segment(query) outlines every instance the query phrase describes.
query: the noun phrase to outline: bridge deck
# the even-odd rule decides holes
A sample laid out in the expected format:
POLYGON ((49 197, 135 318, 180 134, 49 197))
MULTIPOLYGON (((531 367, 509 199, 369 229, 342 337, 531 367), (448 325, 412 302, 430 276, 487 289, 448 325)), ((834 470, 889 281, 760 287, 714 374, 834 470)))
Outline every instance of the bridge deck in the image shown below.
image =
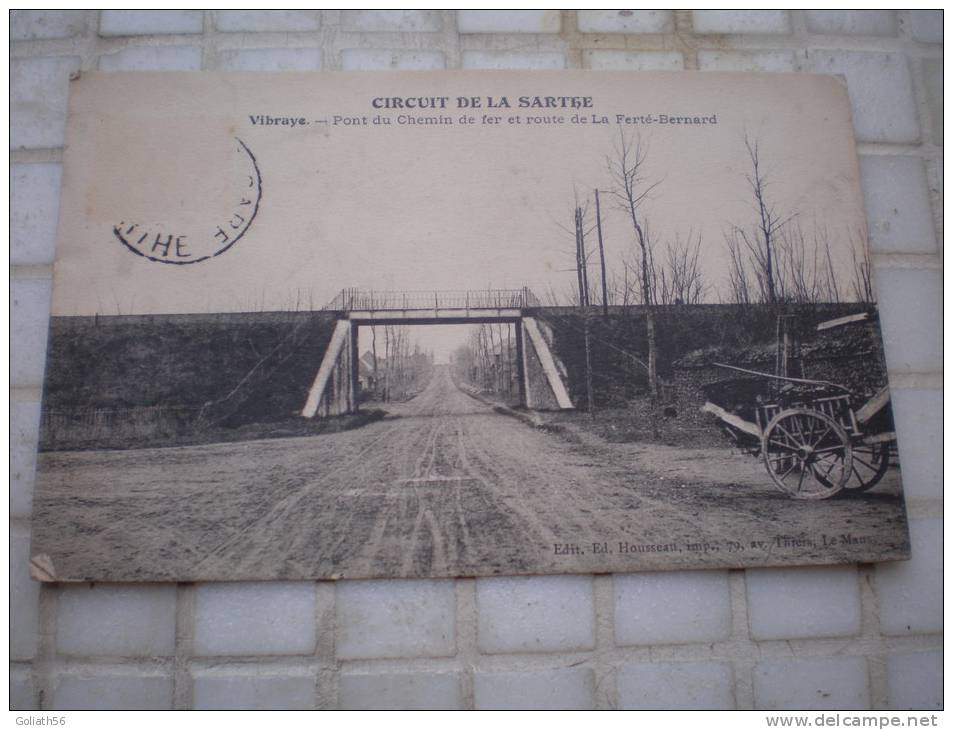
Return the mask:
POLYGON ((468 313, 489 311, 496 313, 502 310, 518 310, 540 306, 539 302, 527 287, 519 289, 453 290, 415 291, 380 291, 349 288, 343 290, 325 307, 325 311, 372 313, 402 313, 423 311, 439 313, 448 311, 463 312, 466 318, 472 318, 468 313))
POLYGON ((476 308, 474 309, 419 309, 397 310, 352 310, 344 313, 346 318, 356 324, 473 324, 517 321, 524 315, 520 308, 476 308))

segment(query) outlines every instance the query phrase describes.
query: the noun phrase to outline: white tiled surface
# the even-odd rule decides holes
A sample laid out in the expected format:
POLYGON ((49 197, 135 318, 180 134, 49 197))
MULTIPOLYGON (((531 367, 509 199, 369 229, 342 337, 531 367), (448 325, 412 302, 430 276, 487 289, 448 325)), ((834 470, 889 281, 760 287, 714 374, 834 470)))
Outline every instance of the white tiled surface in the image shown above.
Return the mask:
POLYGON ((103 10, 100 17, 100 35, 107 36, 173 34, 191 34, 203 32, 203 12, 195 10, 103 10))
POLYGON ((293 676, 259 674, 247 675, 217 675, 198 674, 193 677, 194 708, 201 710, 307 710, 313 708, 316 691, 316 679, 309 672, 293 676))
POLYGON ((553 70, 566 68, 566 59, 564 54, 555 52, 525 52, 465 51, 462 56, 462 68, 469 69, 487 69, 491 70, 510 69, 533 70, 553 70))
POLYGON ((321 69, 322 58, 320 48, 251 48, 220 51, 219 56, 219 69, 225 71, 260 71, 265 72, 288 71, 316 71, 321 69))
POLYGON ((711 50, 700 50, 698 54, 698 68, 704 70, 735 72, 791 72, 796 70, 796 61, 794 53, 790 51, 758 51, 742 52, 711 50))
POLYGON ((861 177, 867 215, 869 240, 874 251, 886 253, 936 253, 936 237, 924 164, 921 158, 910 156, 877 155, 860 158, 861 177))
POLYGON ((15 518, 29 518, 32 506, 32 495, 37 455, 36 448, 40 418, 40 402, 36 398, 22 401, 13 401, 11 406, 10 481, 10 515, 15 518))
POLYGON ((921 63, 926 100, 929 113, 929 118, 932 129, 932 141, 938 145, 943 145, 943 68, 942 59, 926 58, 921 63))
POLYGON ((85 29, 86 15, 83 11, 13 10, 10 15, 10 34, 11 40, 31 40, 68 38, 82 33, 85 29))
POLYGON ((746 579, 748 599, 749 623, 752 637, 756 639, 783 639, 849 636, 859 634, 861 629, 861 607, 857 569, 853 566, 775 569, 755 569, 747 571, 746 579))
POLYGON ((10 542, 10 660, 31 659, 36 655, 39 629, 39 584, 30 579, 29 570, 29 531, 20 525, 15 525, 11 527, 10 542))
POLYGON ((890 656, 887 661, 888 708, 895 711, 910 710, 943 710, 943 657, 940 651, 890 656))
POLYGON ((228 583, 199 585, 195 592, 195 627, 194 650, 197 655, 311 654, 314 650, 316 639, 316 592, 313 584, 272 582, 268 583, 228 583))
POLYGON ((908 371, 921 372, 940 371, 942 364, 941 320, 942 314, 939 307, 942 295, 942 277, 940 271, 935 270, 877 267, 875 271, 875 283, 878 294, 887 365, 890 371, 908 371))
POLYGON ((460 10, 456 12, 459 33, 558 33, 561 28, 560 13, 556 10, 460 10))
POLYGON ((140 676, 95 670, 76 674, 65 674, 54 678, 52 710, 167 710, 172 708, 172 676, 140 676))
POLYGON ((615 643, 622 645, 644 645, 717 641, 727 638, 731 627, 731 613, 728 578, 727 573, 720 571, 688 571, 677 573, 643 573, 616 577, 614 581, 615 599, 615 643))
POLYGON ((898 435, 898 445, 903 472, 902 477, 905 494, 909 497, 937 499, 942 497, 943 486, 941 464, 934 456, 943 452, 942 400, 938 391, 923 389, 895 389, 891 389, 891 398, 898 435))
POLYGON ((930 44, 943 43, 943 10, 911 10, 910 14, 910 31, 913 38, 918 42, 930 44))
POLYGON ((822 34, 852 34, 882 36, 891 36, 896 35, 897 28, 895 11, 890 10, 863 10, 859 11, 843 10, 810 10, 805 13, 807 21, 807 28, 810 32, 822 34))
POLYGON ((881 53, 877 52, 816 50, 811 53, 812 65, 808 70, 822 74, 842 75, 846 77, 853 114, 856 139, 861 142, 884 142, 911 143, 919 141, 920 133, 909 63, 906 56, 899 52, 881 53))
POLYGON ((753 682, 756 710, 870 710, 869 674, 866 660, 859 656, 836 656, 820 658, 789 658, 766 660, 755 666, 753 673, 753 682))
POLYGON ((478 643, 481 650, 488 653, 586 650, 594 647, 594 617, 593 582, 591 578, 582 576, 545 576, 537 577, 486 578, 477 580, 478 643))
POLYGON ((880 626, 883 633, 889 635, 904 635, 941 632, 943 627, 942 614, 942 519, 911 519, 910 528, 913 559, 909 561, 879 565, 877 569, 876 584, 880 605, 880 626))
POLYGON ((594 675, 591 669, 579 668, 570 668, 549 671, 529 672, 481 672, 474 675, 474 708, 482 710, 586 710, 595 709, 594 675))
POLYGON ((214 25, 217 30, 225 32, 306 32, 319 30, 321 25, 320 11, 260 10, 256 11, 242 10, 229 10, 214 12, 214 25))
POLYGON ((10 231, 10 263, 14 265, 52 264, 54 257, 62 166, 57 163, 13 164, 10 173, 11 210, 10 231))
POLYGON ((790 20, 788 11, 778 10, 697 10, 692 12, 694 23, 694 30, 698 33, 779 34, 790 32, 790 20))
POLYGON ((441 581, 393 581, 354 581, 341 583, 337 589, 337 656, 346 659, 404 656, 447 656, 454 653, 456 600, 452 583, 441 581))
POLYGON ((939 11, 578 11, 16 11, 11 16, 12 386, 11 700, 15 709, 79 707, 483 707, 516 705, 813 708, 936 709, 940 700, 941 628, 940 328, 941 260, 937 248, 941 227, 942 16, 939 11), (175 588, 96 586, 38 588, 27 572, 32 461, 47 323, 49 269, 69 73, 104 68, 368 69, 398 67, 584 68, 614 64, 616 68, 679 68, 711 70, 819 71, 846 75, 864 162, 879 291, 913 533, 914 561, 874 568, 736 571, 725 573, 585 578, 290 584, 182 585, 175 588))
POLYGON ((11 340, 10 377, 13 385, 40 387, 42 380, 46 349, 51 287, 51 280, 47 278, 24 278, 11 280, 10 295, 11 321, 11 340))
POLYGON ((358 32, 435 32, 441 30, 441 16, 439 12, 431 10, 346 10, 341 13, 341 25, 344 30, 358 32))
POLYGON ((378 49, 358 49, 343 49, 341 53, 342 70, 436 70, 445 68, 445 58, 443 53, 434 51, 409 51, 378 49))
POLYGON ((462 708, 461 682, 458 673, 419 673, 411 672, 396 674, 361 674, 345 672, 340 677, 340 707, 346 710, 453 710, 462 708))
POLYGON ((25 669, 15 669, 10 672, 10 710, 17 711, 28 711, 37 709, 37 705, 34 690, 34 684, 29 672, 25 669))
POLYGON ((624 665, 619 672, 617 681, 618 685, 619 709, 634 710, 664 710, 668 709, 719 710, 735 709, 731 666, 724 663, 687 663, 633 663, 624 665))
POLYGON ((671 32, 674 27, 674 15, 672 10, 626 10, 589 10, 577 12, 577 24, 579 32, 590 33, 660 33, 671 32))
POLYGON ((63 145, 67 108, 67 95, 69 76, 80 69, 80 58, 72 56, 11 59, 10 67, 10 149, 57 147, 63 145))
POLYGON ((174 585, 144 585, 106 584, 82 585, 65 586, 58 596, 56 627, 56 647, 58 652, 65 655, 92 656, 170 656, 174 653, 175 635, 176 590, 174 585))
POLYGON ((116 53, 99 56, 99 71, 198 71, 201 67, 201 48, 194 46, 165 46, 161 47, 130 47, 116 53))
POLYGON ((684 68, 684 62, 682 54, 674 51, 642 52, 602 50, 588 51, 589 64, 592 69, 601 70, 658 71, 667 71, 680 70, 684 68))

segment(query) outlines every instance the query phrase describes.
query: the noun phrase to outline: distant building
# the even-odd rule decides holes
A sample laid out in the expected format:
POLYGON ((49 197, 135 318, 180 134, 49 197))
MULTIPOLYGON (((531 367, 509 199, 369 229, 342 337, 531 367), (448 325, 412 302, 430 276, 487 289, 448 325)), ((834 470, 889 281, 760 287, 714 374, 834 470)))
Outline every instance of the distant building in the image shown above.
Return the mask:
POLYGON ((378 380, 383 374, 385 362, 383 358, 376 358, 371 351, 367 351, 359 358, 358 365, 358 374, 359 386, 362 393, 371 393, 376 392, 378 385, 378 380))

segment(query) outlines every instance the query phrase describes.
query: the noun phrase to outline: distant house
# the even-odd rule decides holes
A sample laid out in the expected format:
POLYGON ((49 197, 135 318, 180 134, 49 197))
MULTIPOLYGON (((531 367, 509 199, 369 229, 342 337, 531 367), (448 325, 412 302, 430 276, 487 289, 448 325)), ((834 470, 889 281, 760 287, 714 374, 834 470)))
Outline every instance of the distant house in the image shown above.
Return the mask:
POLYGON ((384 365, 384 358, 377 358, 375 368, 375 357, 371 351, 367 351, 359 358, 358 365, 358 376, 360 391, 366 393, 374 392, 377 388, 379 375, 383 373, 384 365))

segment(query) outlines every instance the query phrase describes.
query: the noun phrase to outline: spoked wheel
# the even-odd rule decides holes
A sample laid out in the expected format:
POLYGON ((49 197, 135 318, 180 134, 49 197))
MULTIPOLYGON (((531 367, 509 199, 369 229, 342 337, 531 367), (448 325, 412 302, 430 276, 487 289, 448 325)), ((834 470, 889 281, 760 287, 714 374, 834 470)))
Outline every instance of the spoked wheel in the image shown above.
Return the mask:
POLYGON ((844 488, 852 473, 852 449, 848 435, 838 423, 823 413, 802 408, 796 408, 783 411, 774 417, 763 430, 761 446, 762 456, 768 472, 777 487, 786 494, 795 499, 824 499, 832 496, 844 488))
POLYGON ((850 474, 844 488, 849 491, 862 492, 871 489, 883 478, 889 466, 890 452, 890 445, 886 443, 878 443, 874 444, 856 444, 852 446, 852 458, 850 474))

